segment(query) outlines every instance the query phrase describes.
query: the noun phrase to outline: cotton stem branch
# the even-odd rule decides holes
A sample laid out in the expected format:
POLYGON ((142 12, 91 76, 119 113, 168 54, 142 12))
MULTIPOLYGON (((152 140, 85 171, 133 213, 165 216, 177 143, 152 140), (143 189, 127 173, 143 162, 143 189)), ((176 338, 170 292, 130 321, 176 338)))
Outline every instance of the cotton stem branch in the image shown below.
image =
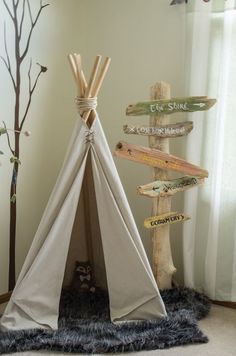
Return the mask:
POLYGON ((25 14, 25 4, 26 0, 23 0, 22 11, 20 23, 19 28, 19 41, 21 38, 22 34, 22 30, 25 14))
POLYGON ((1 56, 1 58, 3 61, 6 67, 11 79, 13 84, 14 90, 16 89, 16 85, 12 72, 10 60, 7 46, 6 33, 6 25, 4 21, 4 45, 6 57, 6 60, 5 58, 1 56))
POLYGON ((33 25, 33 20, 31 8, 29 2, 29 0, 27 0, 27 2, 28 10, 31 22, 31 25, 33 25))
POLYGON ((4 5, 12 20, 14 23, 14 17, 10 10, 9 6, 7 5, 6 0, 3 0, 4 5))
MULTIPOLYGON (((30 15, 31 19, 31 27, 28 36, 25 49, 20 57, 20 64, 23 61, 28 51, 31 38, 33 30, 37 23, 39 18, 42 11, 45 7, 49 6, 49 4, 42 5, 42 1, 40 2, 40 6, 34 21, 32 18, 31 10, 29 10, 30 15)), ((29 3, 27 1, 28 5, 29 9, 30 9, 29 3)))
POLYGON ((33 86, 31 86, 31 71, 32 61, 30 61, 30 64, 28 72, 29 84, 29 96, 25 111, 25 112, 22 119, 20 126, 20 131, 22 130, 23 126, 29 110, 32 99, 33 94, 38 82, 40 75, 43 73, 42 66, 34 82, 33 86))
POLYGON ((3 124, 6 131, 7 140, 9 148, 12 154, 14 155, 14 150, 12 148, 9 135, 5 122, 3 120, 3 124))
POLYGON ((0 56, 1 59, 5 65, 8 72, 12 81, 12 82, 14 89, 15 90, 16 90, 16 86, 15 81, 13 77, 12 73, 7 63, 6 59, 2 56, 0 56))
POLYGON ((21 0, 16 0, 15 3, 15 7, 18 8, 19 2, 21 0))

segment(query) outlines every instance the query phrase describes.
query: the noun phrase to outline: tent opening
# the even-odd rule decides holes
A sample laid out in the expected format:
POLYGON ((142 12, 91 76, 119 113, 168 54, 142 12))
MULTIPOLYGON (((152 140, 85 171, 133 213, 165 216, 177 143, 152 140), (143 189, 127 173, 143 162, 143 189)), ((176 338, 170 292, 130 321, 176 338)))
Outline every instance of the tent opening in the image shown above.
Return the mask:
POLYGON ((105 265, 99 221, 95 191, 93 177, 91 162, 91 151, 89 151, 83 181, 82 187, 78 204, 72 231, 66 265, 63 286, 64 288, 73 287, 76 279, 80 276, 75 274, 76 264, 77 261, 83 265, 86 261, 92 266, 92 275, 94 279, 95 286, 103 289, 107 289, 107 282, 105 265))

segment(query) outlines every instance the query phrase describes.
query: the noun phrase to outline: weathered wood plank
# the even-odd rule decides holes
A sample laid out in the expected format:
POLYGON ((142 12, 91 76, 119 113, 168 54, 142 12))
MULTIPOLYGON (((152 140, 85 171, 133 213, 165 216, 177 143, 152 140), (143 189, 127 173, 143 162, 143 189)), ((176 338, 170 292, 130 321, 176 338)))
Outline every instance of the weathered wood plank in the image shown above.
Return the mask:
POLYGON ((149 229, 151 229, 161 227, 167 225, 176 223, 181 221, 185 221, 190 219, 190 217, 182 213, 175 212, 171 212, 169 213, 150 217, 144 220, 144 226, 149 229))
POLYGON ((0 295, 0 304, 2 304, 7 303, 10 299, 12 292, 7 292, 7 293, 0 295))
POLYGON ((189 97, 185 98, 173 98, 169 100, 155 100, 139 102, 135 104, 129 105, 126 110, 126 114, 134 116, 143 115, 167 115, 178 112, 187 112, 204 111, 209 109, 216 103, 216 99, 209 99, 205 97, 189 97))
MULTIPOLYGON (((170 241, 170 224, 157 229, 150 229, 150 233, 153 247, 152 262, 153 271, 157 284, 160 289, 167 289, 172 287, 172 277, 176 270, 173 262, 170 241)), ((156 82, 150 89, 150 100, 171 99, 171 88, 169 84, 165 82, 156 82)), ((171 212, 171 197, 158 197, 152 200, 152 210, 151 215, 155 216, 171 212)), ((169 154, 169 139, 152 135, 147 137, 150 149, 158 149, 168 154, 169 154)), ((169 124, 169 117, 165 115, 151 115, 149 119, 149 127, 164 126, 169 124)), ((152 180, 169 180, 169 172, 153 166, 152 173, 152 180)))
POLYGON ((146 136, 154 136, 162 138, 173 138, 188 135, 186 134, 190 133, 193 128, 193 122, 191 121, 187 121, 185 122, 181 122, 174 124, 162 125, 158 125, 153 127, 142 125, 144 126, 124 125, 123 128, 124 133, 129 134, 134 134, 146 136))
POLYGON ((158 196, 164 197, 162 196, 171 196, 178 192, 182 192, 186 190, 203 184, 204 182, 204 178, 185 176, 177 179, 163 181, 159 180, 153 182, 148 184, 139 186, 137 189, 138 194, 153 198, 154 198, 158 196))
POLYGON ((208 177, 208 171, 190 163, 180 158, 166 153, 159 150, 127 143, 122 141, 117 144, 116 149, 114 153, 115 156, 127 159, 136 162, 148 165, 153 167, 157 167, 166 170, 171 170, 184 173, 184 174, 192 176, 197 176, 201 178, 208 177))

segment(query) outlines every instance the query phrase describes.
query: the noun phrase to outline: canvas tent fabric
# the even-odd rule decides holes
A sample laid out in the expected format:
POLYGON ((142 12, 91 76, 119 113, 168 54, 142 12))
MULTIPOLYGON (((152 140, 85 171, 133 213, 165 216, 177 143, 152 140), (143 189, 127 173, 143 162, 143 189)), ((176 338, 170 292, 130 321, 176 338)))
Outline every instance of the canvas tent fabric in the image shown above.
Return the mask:
POLYGON ((90 162, 91 176, 93 181, 102 249, 106 276, 106 281, 109 297, 111 321, 116 322, 130 320, 157 319, 166 315, 165 307, 160 295, 148 260, 125 194, 121 183, 98 116, 97 115, 90 128, 86 125, 81 117, 77 120, 65 160, 43 216, 15 287, 0 324, 2 330, 38 328, 46 328, 57 329, 58 323, 59 303, 70 246, 72 233, 78 210, 78 204, 81 194, 86 165, 90 162))

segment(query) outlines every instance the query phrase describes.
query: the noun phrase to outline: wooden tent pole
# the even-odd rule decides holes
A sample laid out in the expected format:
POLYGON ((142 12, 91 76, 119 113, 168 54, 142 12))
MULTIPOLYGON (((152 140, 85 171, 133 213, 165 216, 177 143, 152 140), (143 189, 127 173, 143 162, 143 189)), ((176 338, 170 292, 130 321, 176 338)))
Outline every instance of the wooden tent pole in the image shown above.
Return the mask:
MULTIPOLYGON (((151 232, 153 248, 153 270, 155 278, 160 289, 168 289, 172 287, 172 275, 177 271, 173 264, 170 242, 170 226, 167 225, 152 229, 151 232)), ((152 215, 154 216, 172 212, 171 211, 171 196, 161 197, 153 198, 152 215)), ((170 85, 164 82, 160 82, 151 87, 150 94, 151 100, 166 99, 170 99, 170 85)), ((162 138, 155 136, 149 136, 149 147, 158 149, 169 154, 169 138, 162 138)), ((150 127, 159 127, 168 124, 168 116, 164 115, 152 116, 150 118, 150 127)), ((153 180, 168 180, 168 172, 159 168, 153 168, 153 180)))
MULTIPOLYGON (((99 74, 97 81, 95 83, 95 76, 97 72, 97 69, 93 74, 94 76, 93 85, 91 88, 91 97, 97 97, 98 94, 104 79, 110 64, 111 59, 110 57, 106 57, 103 65, 99 74)), ((83 119, 84 119, 86 123, 89 120, 91 112, 93 115, 90 122, 92 122, 95 116, 95 113, 92 109, 92 113, 91 111, 86 112, 84 116, 83 114, 83 119)), ((96 62, 94 66, 95 68, 96 66, 96 62)), ((100 59, 99 62, 100 64, 100 59)))
POLYGON ((6 303, 10 300, 12 292, 11 291, 4 294, 0 295, 0 305, 6 303))
MULTIPOLYGON (((87 83, 83 72, 81 55, 76 53, 68 55, 68 57, 73 74, 76 82, 77 88, 77 96, 80 98, 85 98, 96 97, 98 94, 107 71, 111 60, 109 57, 106 58, 97 79, 98 68, 101 60, 101 56, 97 55, 92 69, 88 84, 87 83)), ((86 233, 87 253, 88 259, 92 265, 94 261, 93 257, 92 240, 92 236, 90 206, 90 185, 89 185, 91 177, 90 172, 88 172, 88 168, 86 165, 84 178, 83 183, 83 201, 84 209, 85 229, 86 233)), ((82 117, 85 122, 90 127, 95 116, 95 110, 87 110, 82 113, 82 117)))
MULTIPOLYGON (((87 257, 89 261, 93 266, 94 260, 93 256, 92 241, 91 218, 90 213, 89 195, 88 176, 87 167, 86 165, 82 188, 83 200, 84 211, 85 229, 86 235, 87 257)), ((71 68, 76 82, 77 88, 77 97, 85 97, 88 87, 82 68, 81 56, 77 54, 70 54, 68 57, 71 68)), ((89 83, 89 84, 91 88, 91 83, 89 83)))
POLYGON ((89 179, 88 166, 86 165, 84 178, 83 183, 83 195, 84 215, 85 222, 86 240, 87 252, 88 260, 94 268, 94 260, 92 242, 92 232, 91 225, 92 223, 90 211, 90 198, 89 179))
POLYGON ((87 98, 91 97, 93 86, 94 88, 94 85, 97 73, 101 59, 101 56, 99 55, 97 55, 95 59, 94 65, 91 73, 89 81, 88 86, 85 93, 85 97, 87 97, 87 98))
MULTIPOLYGON (((94 269, 94 257, 93 253, 92 236, 92 232, 91 223, 92 223, 90 211, 90 194, 89 179, 88 164, 86 164, 84 176, 82 189, 83 193, 83 198, 84 214, 85 224, 86 238, 87 254, 88 260, 94 269)), ((84 95, 84 97, 89 97, 88 92, 93 84, 93 80, 94 82, 93 76, 97 74, 93 72, 90 78, 89 84, 87 86, 86 84, 86 80, 83 79, 82 61, 80 59, 80 71, 82 87, 84 95)), ((95 58, 98 59, 99 55, 95 58)), ((97 63, 99 64, 100 59, 97 63)))

